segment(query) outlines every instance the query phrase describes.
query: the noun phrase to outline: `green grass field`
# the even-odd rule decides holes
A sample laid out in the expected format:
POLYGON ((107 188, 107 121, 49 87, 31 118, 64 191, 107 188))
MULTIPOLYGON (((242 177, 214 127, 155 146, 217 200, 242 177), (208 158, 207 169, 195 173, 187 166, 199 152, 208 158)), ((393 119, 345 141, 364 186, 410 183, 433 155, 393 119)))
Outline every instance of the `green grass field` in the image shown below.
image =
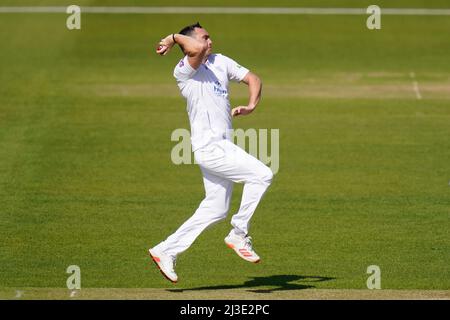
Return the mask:
MULTIPOLYGON (((366 289, 367 266, 380 265, 383 290, 450 290, 450 63, 450 16, 382 16, 382 30, 371 31, 366 28, 366 16, 334 15, 129 15, 83 14, 81 31, 66 30, 66 14, 0 14, 0 261, 0 289, 7 293, 10 288, 65 288, 69 264, 81 267, 82 288, 182 289, 194 293, 204 290, 255 289, 265 292, 291 291, 301 289, 366 289), (241 260, 223 244, 231 215, 237 211, 243 186, 236 186, 228 219, 206 231, 178 260, 177 272, 181 281, 174 287, 161 276, 147 255, 147 249, 165 238, 193 213, 204 196, 200 169, 194 165, 175 166, 170 160, 172 130, 189 126, 184 102, 172 76, 173 67, 182 56, 178 49, 163 58, 153 52, 159 38, 199 20, 212 36, 214 50, 230 56, 259 75, 264 82, 263 99, 253 115, 235 119, 234 128, 280 129, 280 169, 252 221, 251 236, 263 262, 255 266, 241 260), (422 99, 418 99, 412 82, 417 81, 422 99)), ((182 1, 78 1, 83 5, 180 5, 182 1)), ((391 1, 389 7, 448 7, 448 1, 391 1)), ((357 1, 325 1, 319 4, 300 1, 295 5, 357 7, 357 1)), ((246 102, 246 87, 232 85, 232 105, 246 102)), ((262 1, 263 6, 291 6, 289 1, 262 1)), ((55 1, 33 1, 32 5, 66 5, 55 1)), ((27 4, 31 2, 1 0, 0 5, 27 4)), ((361 0, 360 8, 372 4, 361 0)))

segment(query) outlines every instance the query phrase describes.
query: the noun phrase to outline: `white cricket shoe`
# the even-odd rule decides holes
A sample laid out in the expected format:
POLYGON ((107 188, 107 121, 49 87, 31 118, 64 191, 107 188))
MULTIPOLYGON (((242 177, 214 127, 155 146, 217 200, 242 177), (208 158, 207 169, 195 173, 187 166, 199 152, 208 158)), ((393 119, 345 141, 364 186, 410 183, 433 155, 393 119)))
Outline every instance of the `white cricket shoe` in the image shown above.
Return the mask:
POLYGON ((175 272, 174 267, 176 263, 176 258, 172 256, 167 255, 153 248, 149 249, 149 253, 152 259, 155 263, 163 275, 170 281, 174 283, 176 283, 178 279, 178 277, 176 273, 175 272))
POLYGON ((245 237, 237 235, 232 231, 224 240, 227 246, 232 249, 243 259, 250 262, 254 263, 258 263, 260 260, 260 258, 253 249, 251 242, 252 238, 248 236, 245 237))

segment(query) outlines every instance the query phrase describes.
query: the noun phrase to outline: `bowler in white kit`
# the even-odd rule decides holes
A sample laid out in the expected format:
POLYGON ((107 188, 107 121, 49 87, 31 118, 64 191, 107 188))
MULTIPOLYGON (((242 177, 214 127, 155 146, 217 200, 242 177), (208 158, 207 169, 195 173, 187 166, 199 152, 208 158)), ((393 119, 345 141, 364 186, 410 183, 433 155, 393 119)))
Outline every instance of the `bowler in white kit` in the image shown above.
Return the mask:
POLYGON ((175 68, 173 73, 182 96, 186 99, 191 131, 191 143, 195 159, 202 172, 205 191, 205 197, 194 214, 171 235, 165 240, 149 250, 150 255, 164 276, 172 282, 178 282, 178 277, 174 269, 177 256, 189 248, 202 231, 213 224, 227 217, 234 183, 244 183, 241 203, 238 212, 231 217, 232 230, 225 238, 226 245, 235 251, 242 259, 254 263, 260 262, 260 258, 253 249, 249 230, 250 220, 264 194, 272 181, 273 173, 269 167, 233 143, 231 137, 232 117, 249 114, 254 111, 260 99, 262 85, 260 79, 253 73, 225 55, 212 53, 212 42, 208 33, 199 23, 186 27, 176 34, 171 34, 160 41, 157 53, 165 56, 175 44, 179 45, 184 55, 175 68), (236 107, 231 110, 228 94, 229 81, 242 82, 248 85, 249 93, 249 105, 236 107))

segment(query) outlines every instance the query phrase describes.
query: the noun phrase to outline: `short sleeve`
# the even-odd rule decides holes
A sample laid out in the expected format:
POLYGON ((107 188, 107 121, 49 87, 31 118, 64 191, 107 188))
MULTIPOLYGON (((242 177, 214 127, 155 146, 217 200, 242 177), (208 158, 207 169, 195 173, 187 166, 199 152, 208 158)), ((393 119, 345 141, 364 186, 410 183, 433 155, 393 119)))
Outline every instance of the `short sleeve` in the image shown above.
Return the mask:
POLYGON ((222 57, 224 57, 227 70, 228 79, 231 81, 238 82, 242 81, 243 79, 249 71, 248 69, 240 65, 235 61, 232 59, 225 56, 222 57))
POLYGON ((193 68, 192 67, 189 63, 186 55, 183 59, 181 59, 175 68, 173 74, 177 81, 185 81, 191 78, 195 74, 197 70, 193 68))

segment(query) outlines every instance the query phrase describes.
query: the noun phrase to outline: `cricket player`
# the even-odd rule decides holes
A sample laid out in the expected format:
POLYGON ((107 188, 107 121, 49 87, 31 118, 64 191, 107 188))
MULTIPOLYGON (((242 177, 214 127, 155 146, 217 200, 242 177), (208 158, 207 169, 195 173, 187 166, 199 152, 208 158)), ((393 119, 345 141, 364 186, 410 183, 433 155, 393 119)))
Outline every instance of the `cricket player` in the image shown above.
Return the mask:
POLYGON ((273 173, 266 165, 234 144, 231 137, 232 117, 249 114, 254 111, 260 99, 262 85, 260 79, 256 75, 226 56, 212 53, 212 41, 208 32, 199 23, 185 27, 178 34, 171 34, 160 41, 157 53, 165 56, 175 44, 179 45, 185 55, 176 66, 173 73, 182 96, 187 100, 187 111, 189 116, 191 131, 191 143, 195 159, 202 172, 205 191, 205 197, 194 214, 171 235, 165 240, 149 250, 150 255, 166 278, 175 283, 179 279, 174 269, 177 255, 187 250, 199 235, 208 227, 227 217, 232 193, 233 183, 244 183, 243 194, 239 210, 231 219, 232 228, 225 240, 226 245, 235 251, 240 258, 253 263, 259 262, 260 258, 253 249, 249 229, 250 220, 258 204, 272 181, 273 173), (230 81, 246 83, 250 95, 248 105, 236 107, 230 110, 228 87, 230 81))

